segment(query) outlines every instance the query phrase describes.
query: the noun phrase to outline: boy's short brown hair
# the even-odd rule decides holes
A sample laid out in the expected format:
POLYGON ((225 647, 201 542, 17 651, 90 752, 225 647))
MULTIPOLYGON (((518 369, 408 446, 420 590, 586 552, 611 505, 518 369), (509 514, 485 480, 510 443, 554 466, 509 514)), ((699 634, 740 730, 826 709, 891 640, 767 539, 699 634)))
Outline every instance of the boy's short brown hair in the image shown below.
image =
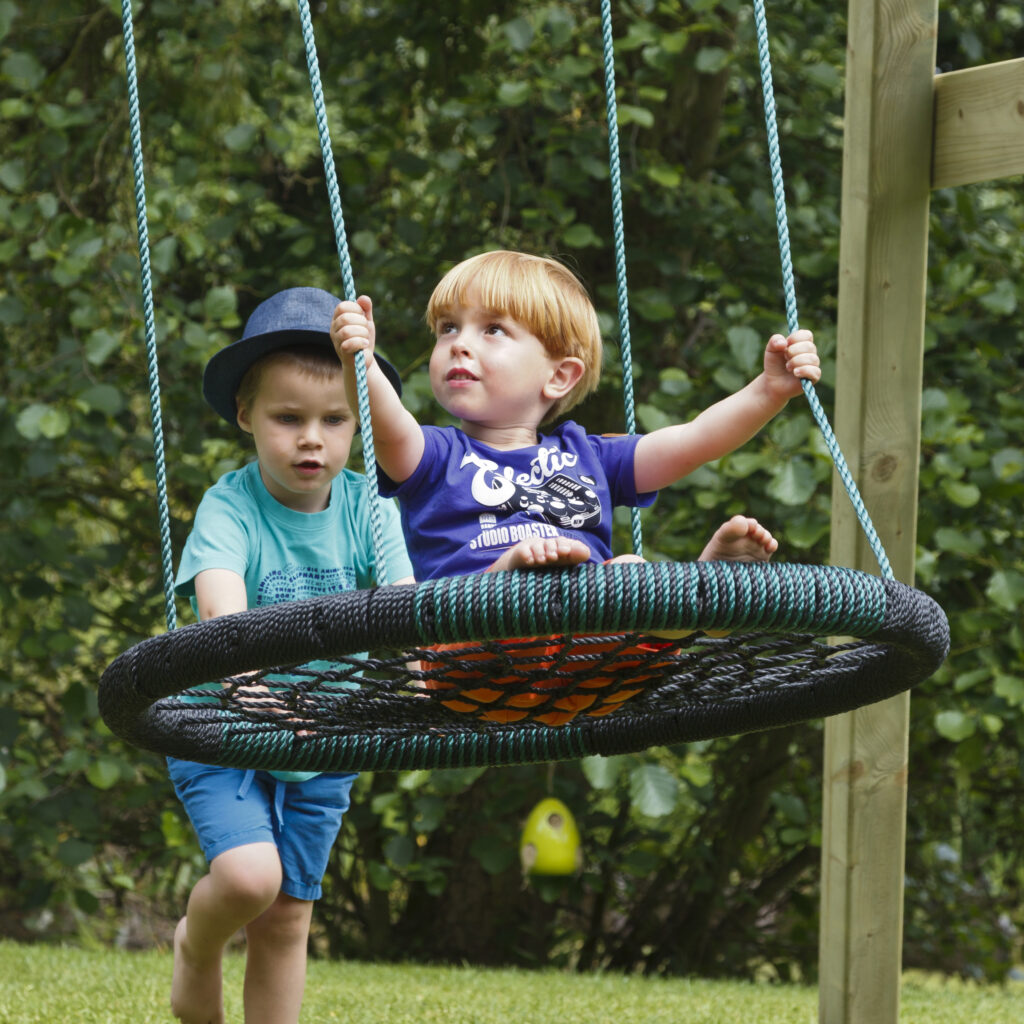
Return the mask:
POLYGON ((556 357, 576 357, 584 363, 584 373, 571 392, 553 404, 545 417, 546 422, 567 411, 596 389, 601 372, 602 344, 596 311, 582 283, 566 266, 554 259, 513 251, 499 250, 480 254, 455 265, 439 282, 429 300, 425 317, 433 332, 450 310, 471 298, 490 311, 508 316, 522 324, 541 341, 549 355, 556 357))
POLYGON ((334 350, 312 345, 299 345, 293 347, 274 350, 256 360, 243 375, 235 397, 236 409, 250 408, 255 399, 266 372, 276 366, 286 365, 294 367, 315 380, 330 380, 342 374, 343 367, 334 350))

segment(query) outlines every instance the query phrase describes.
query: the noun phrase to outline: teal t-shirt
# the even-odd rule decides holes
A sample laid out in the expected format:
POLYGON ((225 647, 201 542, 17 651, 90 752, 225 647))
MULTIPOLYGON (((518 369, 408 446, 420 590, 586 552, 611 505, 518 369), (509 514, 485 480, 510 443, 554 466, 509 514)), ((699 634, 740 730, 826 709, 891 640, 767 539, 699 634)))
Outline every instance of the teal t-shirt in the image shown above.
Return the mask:
MULTIPOLYGON (((265 488, 256 461, 222 476, 204 495, 196 512, 192 529, 185 544, 175 583, 176 594, 188 598, 196 612, 195 577, 207 568, 233 571, 244 578, 249 608, 369 587, 377 583, 376 562, 371 531, 366 477, 345 468, 333 481, 328 508, 318 513, 297 512, 281 504, 265 488)), ((392 581, 413 575, 394 502, 379 498, 388 578, 392 581)), ((291 782, 312 777, 315 773, 273 773, 291 782)), ((327 668, 327 662, 310 662, 310 668, 327 668)))

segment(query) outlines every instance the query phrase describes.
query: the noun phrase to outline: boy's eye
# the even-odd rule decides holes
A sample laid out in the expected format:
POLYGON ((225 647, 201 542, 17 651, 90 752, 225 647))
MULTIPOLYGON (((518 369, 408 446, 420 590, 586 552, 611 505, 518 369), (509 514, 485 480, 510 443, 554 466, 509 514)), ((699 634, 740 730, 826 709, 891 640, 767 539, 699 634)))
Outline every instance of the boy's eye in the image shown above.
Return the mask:
POLYGON ((443 321, 438 325, 437 332, 438 336, 443 335, 457 331, 457 326, 453 323, 449 321, 443 321))

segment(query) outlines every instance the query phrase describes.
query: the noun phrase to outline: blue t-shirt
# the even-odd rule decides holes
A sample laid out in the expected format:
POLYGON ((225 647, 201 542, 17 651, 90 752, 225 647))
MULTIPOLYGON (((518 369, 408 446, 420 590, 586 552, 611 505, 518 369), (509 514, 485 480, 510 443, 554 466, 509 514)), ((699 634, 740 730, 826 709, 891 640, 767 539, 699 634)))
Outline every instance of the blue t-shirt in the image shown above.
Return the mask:
MULTIPOLYGON (((371 532, 366 478, 346 468, 333 480, 328 508, 316 513, 299 512, 282 505, 265 488, 256 461, 222 476, 204 495, 196 512, 192 529, 184 547, 175 585, 176 593, 195 602, 195 575, 206 569, 229 569, 244 578, 249 608, 372 586, 376 583, 376 569, 371 532)), ((411 576, 394 502, 380 501, 389 580, 411 576)))
POLYGON ((570 421, 541 436, 537 445, 504 451, 476 441, 455 427, 423 427, 425 449, 419 465, 407 480, 397 485, 381 474, 381 494, 398 497, 408 550, 417 581, 484 571, 507 549, 529 536, 551 537, 560 535, 580 540, 591 548, 591 561, 602 562, 611 557, 612 509, 616 506, 651 505, 656 493, 636 494, 634 456, 639 435, 590 436, 577 424, 570 421))
MULTIPOLYGON (((196 613, 195 576, 207 569, 229 569, 244 578, 249 608, 369 587, 376 583, 376 563, 371 531, 366 477, 346 469, 333 479, 329 507, 317 513, 298 512, 281 504, 265 488, 256 461, 222 476, 204 495, 196 511, 192 530, 185 544, 175 584, 176 593, 189 599, 196 613)), ((380 500, 388 580, 396 580, 412 575, 394 502, 380 500)), ((273 773, 288 780, 302 780, 318 773, 273 773)), ((329 667, 326 661, 309 662, 313 670, 329 667)))

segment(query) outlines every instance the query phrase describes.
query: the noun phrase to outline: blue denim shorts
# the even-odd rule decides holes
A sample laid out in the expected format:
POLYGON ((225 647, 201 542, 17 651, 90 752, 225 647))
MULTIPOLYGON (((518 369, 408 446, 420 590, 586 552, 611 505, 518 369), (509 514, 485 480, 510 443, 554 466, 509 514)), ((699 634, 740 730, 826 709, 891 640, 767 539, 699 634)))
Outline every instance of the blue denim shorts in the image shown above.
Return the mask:
POLYGON ((350 805, 350 791, 356 774, 322 774, 301 782, 285 782, 262 770, 243 770, 212 766, 167 757, 168 770, 176 792, 185 807, 206 858, 210 862, 225 851, 251 843, 270 842, 277 847, 283 869, 282 892, 299 900, 317 900, 322 894, 322 879, 345 812, 350 805))

